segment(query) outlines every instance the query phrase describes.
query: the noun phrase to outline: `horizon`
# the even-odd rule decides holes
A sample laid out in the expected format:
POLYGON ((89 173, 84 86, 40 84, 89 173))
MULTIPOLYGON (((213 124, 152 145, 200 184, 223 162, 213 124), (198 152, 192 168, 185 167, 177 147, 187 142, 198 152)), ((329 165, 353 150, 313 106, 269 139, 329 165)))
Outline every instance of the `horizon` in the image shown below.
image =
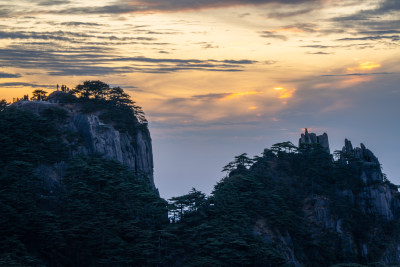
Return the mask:
POLYGON ((76 0, 47 1, 43 0, 9 2, 0 0, 2 6, 0 40, 0 99, 11 100, 40 88, 50 93, 58 83, 72 87, 86 80, 98 80, 123 88, 146 113, 153 142, 155 184, 164 198, 185 194, 193 187, 210 195, 213 186, 225 175, 220 170, 236 156, 246 152, 250 156, 259 155, 263 150, 278 142, 290 141, 296 145, 303 128, 317 134, 328 133, 331 151, 342 149, 346 137, 357 147, 361 142, 377 156, 389 180, 400 185, 399 151, 400 55, 400 2, 395 0, 374 0, 361 2, 352 0, 298 0, 278 1, 272 0, 180 1, 142 0, 138 1, 120 0, 89 1, 83 4, 76 0))

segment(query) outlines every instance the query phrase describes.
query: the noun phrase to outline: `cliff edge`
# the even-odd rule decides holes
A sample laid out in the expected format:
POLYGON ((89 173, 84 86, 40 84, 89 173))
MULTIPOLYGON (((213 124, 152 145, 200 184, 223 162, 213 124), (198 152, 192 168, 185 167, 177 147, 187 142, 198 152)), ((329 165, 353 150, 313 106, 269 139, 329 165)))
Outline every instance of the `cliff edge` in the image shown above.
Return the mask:
MULTIPOLYGON (((56 91, 49 96, 47 101, 19 101, 13 104, 12 106, 35 113, 37 115, 52 120, 62 135, 62 138, 68 148, 68 153, 70 158, 80 154, 89 155, 99 155, 105 158, 118 161, 127 167, 135 173, 147 176, 150 182, 154 188, 152 142, 149 130, 145 124, 140 122, 137 118, 130 122, 130 129, 135 129, 130 131, 114 123, 112 118, 105 122, 102 118, 107 111, 101 107, 89 110, 85 107, 85 103, 66 103, 59 100, 69 95, 66 92, 56 91)), ((55 180, 59 180, 62 175, 62 168, 58 167, 64 163, 60 161, 60 164, 52 166, 40 165, 39 170, 41 173, 51 177, 55 180)))

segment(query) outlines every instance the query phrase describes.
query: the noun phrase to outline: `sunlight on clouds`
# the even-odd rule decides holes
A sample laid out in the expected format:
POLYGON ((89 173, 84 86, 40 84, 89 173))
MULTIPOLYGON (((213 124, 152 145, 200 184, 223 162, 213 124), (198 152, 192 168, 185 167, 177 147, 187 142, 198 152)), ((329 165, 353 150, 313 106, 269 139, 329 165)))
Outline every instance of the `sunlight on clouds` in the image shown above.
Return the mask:
POLYGON ((249 91, 251 92, 247 92, 233 93, 228 95, 220 99, 222 101, 234 98, 250 95, 262 94, 264 92, 256 91, 249 91))
POLYGON ((258 108, 257 106, 251 106, 247 108, 250 110, 254 110, 258 108))
POLYGON ((360 63, 359 68, 362 70, 370 70, 381 67, 382 66, 378 63, 370 62, 362 62, 364 63, 360 63))
POLYGON ((351 72, 357 70, 371 70, 382 67, 381 66, 381 64, 369 61, 365 61, 367 62, 362 62, 356 67, 351 67, 347 68, 347 71, 351 72))
POLYGON ((295 88, 291 89, 286 89, 282 87, 275 87, 274 90, 279 92, 279 98, 282 99, 291 98, 296 90, 295 88))

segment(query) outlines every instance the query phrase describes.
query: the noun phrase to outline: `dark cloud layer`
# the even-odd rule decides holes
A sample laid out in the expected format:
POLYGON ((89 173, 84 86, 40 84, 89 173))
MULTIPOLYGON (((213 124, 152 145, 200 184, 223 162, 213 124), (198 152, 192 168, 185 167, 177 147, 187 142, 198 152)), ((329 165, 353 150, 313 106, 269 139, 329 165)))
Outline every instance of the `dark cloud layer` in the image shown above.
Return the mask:
POLYGON ((72 21, 70 22, 66 22, 60 23, 60 25, 65 26, 104 26, 104 24, 94 23, 82 22, 76 21, 72 21))
POLYGON ((196 95, 192 96, 192 99, 207 100, 207 101, 212 100, 221 99, 231 94, 229 93, 221 93, 215 94, 217 93, 210 93, 212 94, 208 94, 196 95))
POLYGON ((0 72, 0 78, 18 78, 22 76, 19 74, 14 74, 2 72, 0 72))
POLYGON ((378 35, 376 36, 372 36, 354 37, 343 38, 336 40, 339 41, 369 41, 386 40, 390 40, 394 42, 400 40, 400 36, 398 35, 385 36, 383 35, 378 35))
POLYGON ((261 37, 265 38, 278 39, 284 41, 286 41, 288 38, 286 36, 279 34, 276 33, 271 31, 262 31, 261 33, 261 37))
POLYGON ((286 10, 279 11, 275 10, 274 11, 267 14, 267 17, 270 18, 285 18, 297 16, 302 15, 309 13, 314 10, 315 7, 311 6, 309 6, 305 8, 291 10, 286 8, 286 10))
POLYGON ((46 46, 45 50, 42 46, 18 45, 14 45, 6 48, 0 49, 0 65, 7 67, 15 67, 23 69, 36 69, 39 67, 54 76, 98 76, 112 74, 120 74, 137 72, 148 73, 168 73, 180 71, 192 70, 232 72, 243 71, 246 65, 256 64, 258 61, 246 60, 212 60, 164 58, 134 57, 124 57, 113 55, 113 51, 106 47, 88 47, 61 49, 59 46, 57 49, 46 46), (118 62, 119 67, 109 63, 115 63, 118 62))
POLYGON ((82 42, 86 43, 91 38, 113 41, 153 41, 157 40, 156 38, 139 36, 137 37, 118 37, 114 35, 104 35, 106 34, 96 35, 83 33, 60 31, 46 32, 38 32, 16 31, 0 31, 0 39, 24 39, 49 40, 66 41, 72 43, 77 43, 82 42))
POLYGON ((319 2, 321 0, 205 0, 201 1, 191 0, 172 0, 168 1, 162 0, 139 0, 137 1, 121 0, 120 1, 110 5, 99 7, 70 8, 60 11, 65 14, 118 14, 140 12, 162 11, 166 12, 188 10, 194 10, 208 8, 212 8, 227 7, 239 5, 250 5, 267 4, 272 3, 293 5, 307 3, 319 2))
POLYGON ((38 2, 38 5, 41 6, 50 6, 65 5, 71 3, 71 1, 65 0, 42 0, 38 2))
POLYGON ((355 76, 364 76, 381 75, 390 75, 395 73, 385 72, 381 72, 379 73, 358 73, 342 74, 335 74, 323 75, 320 76, 324 77, 338 77, 355 76))
POLYGON ((349 30, 352 30, 352 34, 358 36, 351 38, 346 38, 338 39, 338 41, 348 41, 367 40, 371 41, 390 40, 393 42, 400 40, 399 34, 400 22, 399 18, 400 16, 400 1, 396 0, 385 0, 371 9, 357 11, 353 14, 345 16, 340 16, 336 17, 331 20, 337 27, 349 30))
POLYGON ((333 53, 331 53, 320 51, 317 52, 306 52, 306 54, 322 55, 329 55, 333 53))
POLYGON ((0 88, 3 87, 25 87, 42 88, 50 88, 54 87, 54 85, 50 85, 36 84, 32 83, 18 82, 8 82, 6 83, 0 83, 0 88))

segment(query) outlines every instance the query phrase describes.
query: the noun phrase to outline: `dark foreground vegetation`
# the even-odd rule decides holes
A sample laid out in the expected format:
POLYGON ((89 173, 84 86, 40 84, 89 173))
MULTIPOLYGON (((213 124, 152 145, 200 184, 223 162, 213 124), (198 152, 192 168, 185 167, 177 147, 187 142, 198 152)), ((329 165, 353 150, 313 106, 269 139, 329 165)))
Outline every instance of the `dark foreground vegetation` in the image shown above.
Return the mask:
MULTIPOLYGON (((105 159, 98 155, 70 155, 68 146, 61 138, 66 135, 55 126, 55 121, 64 119, 62 112, 47 111, 39 115, 8 105, 3 101, 0 108, 0 266, 327 266, 344 263, 336 266, 384 266, 388 248, 399 243, 400 226, 397 218, 389 220, 369 210, 350 197, 357 198, 367 187, 386 188, 395 192, 398 188, 386 180, 365 182, 360 177, 363 166, 359 160, 341 152, 336 153, 343 160, 336 160, 319 145, 304 145, 297 147, 288 142, 277 144, 265 151, 260 157, 248 158, 246 154, 239 155, 223 169, 228 174, 216 185, 210 197, 193 188, 188 194, 172 198, 168 202, 160 198, 146 177, 133 173, 125 166, 115 161, 105 159), (64 172, 61 181, 48 181, 40 172, 41 167, 54 164, 63 164, 64 172), (319 225, 317 219, 310 219, 316 208, 324 210, 324 219, 340 222, 340 230, 319 225), (51 195, 42 193, 52 183, 58 183, 51 195), (363 253, 364 243, 368 248, 368 254, 363 253)), ((82 104, 86 112, 106 109, 103 121, 114 121, 122 129, 135 133, 135 127, 145 122, 143 113, 120 88, 112 88, 98 81, 88 81, 62 97, 61 102, 82 104), (133 125, 126 125, 126 121, 136 121, 133 125)))

